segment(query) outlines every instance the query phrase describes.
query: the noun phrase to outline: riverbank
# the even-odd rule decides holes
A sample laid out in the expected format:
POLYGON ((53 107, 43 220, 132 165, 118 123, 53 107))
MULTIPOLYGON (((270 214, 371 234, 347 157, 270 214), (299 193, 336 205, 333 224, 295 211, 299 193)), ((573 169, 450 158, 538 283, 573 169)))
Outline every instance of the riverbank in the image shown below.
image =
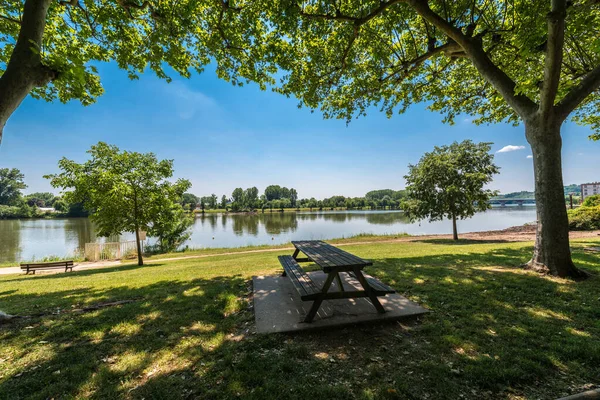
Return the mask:
MULTIPOLYGON (((337 246, 362 245, 381 243, 430 241, 447 241, 449 245, 454 244, 464 244, 470 242, 533 242, 535 238, 535 225, 525 225, 496 231, 476 232, 461 234, 458 242, 451 241, 452 235, 445 234, 435 235, 417 235, 411 236, 402 234, 380 235, 360 234, 352 237, 327 240, 328 242, 337 246)), ((216 248, 198 249, 154 255, 144 257, 144 262, 148 264, 167 261, 172 261, 211 257, 274 252, 285 250, 294 250, 290 242, 285 244, 273 245, 249 246, 233 248, 216 248)), ((122 261, 79 262, 74 270, 83 270, 104 268, 108 266, 131 265, 131 260, 122 261)), ((600 230, 596 231, 570 231, 570 240, 600 239, 600 230)), ((5 264, 0 266, 0 275, 22 273, 19 267, 5 264)), ((49 271, 45 273, 58 273, 61 271, 49 271)))
MULTIPOLYGON (((600 254, 584 252, 583 247, 600 244, 600 238, 574 238, 573 244, 574 263, 592 273, 591 279, 579 282, 544 276, 515 267, 531 256, 532 242, 462 239, 458 242, 436 237, 354 238, 340 241, 347 251, 374 262, 366 271, 432 312, 419 321, 364 325, 329 331, 292 335, 255 335, 251 276, 280 274, 277 254, 291 254, 290 249, 257 249, 176 260, 152 259, 144 268, 131 264, 57 275, 1 276, 0 310, 22 317, 0 327, 0 391, 8 398, 200 398, 223 400, 234 398, 291 399, 303 398, 358 399, 417 398, 454 399, 501 399, 554 398, 596 388, 600 374, 600 327, 598 323, 600 304, 600 254)), ((503 237, 525 237, 513 232, 503 237)))

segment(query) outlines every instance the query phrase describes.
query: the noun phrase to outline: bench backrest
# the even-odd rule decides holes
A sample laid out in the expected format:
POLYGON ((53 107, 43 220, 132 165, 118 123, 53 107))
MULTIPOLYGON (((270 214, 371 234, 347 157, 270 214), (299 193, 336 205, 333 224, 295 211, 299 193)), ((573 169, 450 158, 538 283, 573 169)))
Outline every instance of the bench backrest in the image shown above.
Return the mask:
POLYGON ((30 268, 49 268, 68 267, 72 267, 74 264, 73 260, 67 260, 63 261, 52 262, 36 263, 21 263, 20 265, 22 269, 30 268))

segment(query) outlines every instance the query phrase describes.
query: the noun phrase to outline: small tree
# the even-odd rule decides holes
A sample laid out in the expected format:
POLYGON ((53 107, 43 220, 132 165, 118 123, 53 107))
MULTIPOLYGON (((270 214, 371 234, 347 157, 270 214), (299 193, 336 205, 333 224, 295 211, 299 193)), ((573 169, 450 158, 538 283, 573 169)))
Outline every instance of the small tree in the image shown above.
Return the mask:
POLYGON ((188 239, 191 234, 189 229, 194 222, 194 219, 191 214, 186 213, 180 205, 174 203, 172 207, 164 207, 158 214, 149 231, 150 235, 158 239, 157 245, 161 252, 167 252, 174 251, 188 239))
POLYGON ((0 168, 0 205, 15 205, 21 196, 21 190, 27 188, 27 186, 24 182, 24 175, 16 168, 8 169, 10 168, 0 168))
POLYGON ((63 157, 59 162, 60 174, 44 176, 50 180, 53 187, 72 190, 65 193, 64 197, 69 202, 82 202, 85 208, 91 211, 90 217, 95 224, 97 232, 100 236, 116 235, 125 232, 135 232, 138 254, 138 265, 143 265, 143 261, 139 235, 140 230, 149 230, 159 221, 164 224, 169 215, 176 215, 168 212, 181 201, 182 194, 191 186, 189 181, 180 179, 173 183, 166 180, 173 176, 173 160, 158 160, 152 152, 144 154, 135 152, 121 151, 115 146, 100 142, 88 151, 92 158, 81 165, 63 157))
POLYGON ((484 211, 490 208, 489 200, 496 192, 488 189, 484 189, 485 185, 491 182, 493 175, 498 173, 499 169, 493 162, 493 155, 489 153, 490 149, 490 143, 482 143, 476 144, 469 140, 459 143, 455 142, 449 146, 435 147, 433 151, 424 155, 417 165, 409 165, 409 173, 406 177, 408 197, 402 204, 403 210, 412 221, 427 218, 431 221, 441 220, 447 218, 452 220, 453 228, 453 239, 458 241, 458 236, 456 222, 457 218, 463 219, 471 217, 478 211, 484 211))

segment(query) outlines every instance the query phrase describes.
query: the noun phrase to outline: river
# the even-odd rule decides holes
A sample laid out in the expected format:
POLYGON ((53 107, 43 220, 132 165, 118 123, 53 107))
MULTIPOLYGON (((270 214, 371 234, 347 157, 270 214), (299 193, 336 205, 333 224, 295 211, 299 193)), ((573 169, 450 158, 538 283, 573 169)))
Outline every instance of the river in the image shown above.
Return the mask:
MULTIPOLYGON (((186 245, 195 248, 218 247, 237 247, 250 245, 277 244, 299 239, 327 239, 353 236, 361 233, 382 234, 408 233, 413 235, 451 233, 451 222, 441 221, 431 223, 424 221, 412 223, 400 211, 322 211, 324 212, 272 213, 245 215, 208 214, 196 218, 192 230, 192 234, 186 245)), ((0 262, 9 262, 38 259, 48 256, 70 257, 88 242, 101 241, 95 234, 91 222, 86 218, 66 218, 64 219, 44 219, 0 220, 0 262)), ((468 232, 497 230, 532 222, 536 219, 535 207, 527 206, 498 207, 476 215, 472 218, 458 222, 459 232, 468 232)), ((128 240, 134 237, 130 234, 123 234, 120 239, 128 240)))

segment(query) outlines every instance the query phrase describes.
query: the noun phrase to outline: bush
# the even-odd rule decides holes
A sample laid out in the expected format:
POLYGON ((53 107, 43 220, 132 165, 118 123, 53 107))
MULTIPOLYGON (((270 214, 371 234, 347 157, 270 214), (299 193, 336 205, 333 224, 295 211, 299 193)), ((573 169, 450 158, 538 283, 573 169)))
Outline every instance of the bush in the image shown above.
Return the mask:
POLYGON ((593 195, 585 198, 585 199, 582 205, 584 207, 593 207, 600 206, 600 194, 596 195, 593 195))
POLYGON ((20 207, 14 206, 0 205, 0 219, 12 219, 21 217, 20 207))
POLYGON ((40 212, 38 212, 36 207, 31 207, 27 205, 24 201, 20 206, 14 206, 0 205, 0 219, 10 219, 27 218, 38 217, 42 215, 40 212))
POLYGON ((569 218, 569 228, 572 230, 593 230, 600 229, 600 205, 592 207, 581 206, 579 209, 569 210, 568 214, 569 218))

